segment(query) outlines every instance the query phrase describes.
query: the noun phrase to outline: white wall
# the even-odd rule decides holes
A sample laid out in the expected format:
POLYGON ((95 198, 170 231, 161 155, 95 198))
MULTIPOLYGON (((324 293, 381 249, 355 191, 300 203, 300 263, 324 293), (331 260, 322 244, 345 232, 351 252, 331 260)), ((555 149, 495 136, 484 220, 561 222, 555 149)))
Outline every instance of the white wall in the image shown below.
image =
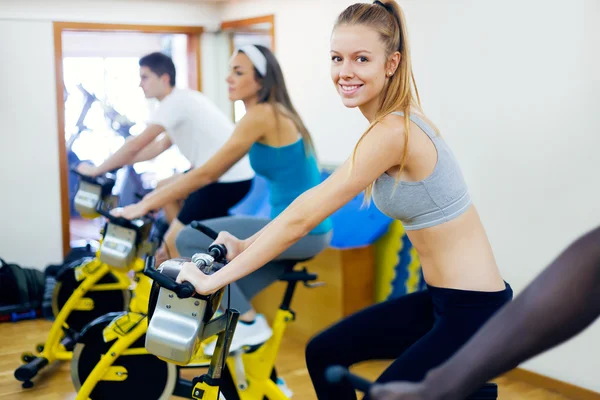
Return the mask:
POLYGON ((129 32, 93 32, 67 31, 62 34, 62 49, 63 57, 97 57, 101 56, 112 57, 140 57, 155 51, 159 51, 162 47, 161 38, 162 34, 153 34, 129 32))
POLYGON ((176 25, 203 26, 213 28, 219 25, 219 5, 211 3, 203 3, 191 1, 159 1, 155 0, 141 1, 113 0, 88 0, 84 1, 76 0, 0 0, 0 18, 5 19, 84 22, 137 24, 176 25))
MULTIPOLYGON (((425 110, 441 129, 460 161, 504 276, 518 294, 560 251, 579 235, 600 223, 599 180, 600 115, 599 111, 600 29, 596 22, 600 7, 596 0, 574 0, 567 3, 559 0, 401 0, 406 14, 412 46, 415 75, 425 110)), ((300 2, 273 0, 235 1, 223 9, 223 20, 229 20, 275 13, 276 48, 293 100, 315 138, 321 161, 338 165, 348 156, 365 123, 357 110, 344 110, 329 79, 329 38, 335 17, 354 0, 307 0, 300 2)), ((579 337, 525 364, 524 368, 600 392, 597 372, 600 367, 597 339, 600 335, 600 323, 596 323, 579 337)))
POLYGON ((52 26, 50 22, 30 21, 10 21, 0 20, 0 46, 4 60, 11 60, 3 63, 0 84, 2 91, 0 98, 0 119, 2 126, 0 137, 0 243, 0 256, 8 262, 18 262, 25 266, 39 267, 60 259, 62 253, 61 230, 59 165, 58 156, 55 76, 52 26))
POLYGON ((212 29, 218 26, 218 7, 213 4, 150 1, 138 2, 88 0, 84 1, 72 0, 51 1, 41 0, 0 0, 0 46, 4 59, 11 61, 3 63, 0 76, 2 90, 0 115, 4 130, 0 135, 0 256, 8 261, 39 268, 62 260, 62 244, 58 149, 53 36, 52 21, 64 21, 201 26, 212 29))

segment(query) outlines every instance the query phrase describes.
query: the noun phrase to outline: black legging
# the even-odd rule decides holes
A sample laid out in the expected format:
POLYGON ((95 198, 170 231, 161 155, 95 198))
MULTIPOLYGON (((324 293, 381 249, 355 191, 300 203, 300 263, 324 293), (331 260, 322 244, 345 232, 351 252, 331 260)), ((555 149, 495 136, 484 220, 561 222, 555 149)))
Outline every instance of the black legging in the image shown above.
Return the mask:
POLYGON ((380 359, 396 359, 377 380, 377 382, 402 381, 421 381, 428 371, 446 360, 457 350, 500 308, 512 299, 512 288, 506 283, 506 289, 496 292, 481 292, 433 287, 428 285, 426 290, 376 304, 345 319, 313 338, 309 343, 306 350, 306 360, 308 369, 319 400, 330 399, 356 399, 355 391, 350 387, 332 387, 326 382, 324 374, 327 367, 336 364, 348 367, 359 362, 380 359))

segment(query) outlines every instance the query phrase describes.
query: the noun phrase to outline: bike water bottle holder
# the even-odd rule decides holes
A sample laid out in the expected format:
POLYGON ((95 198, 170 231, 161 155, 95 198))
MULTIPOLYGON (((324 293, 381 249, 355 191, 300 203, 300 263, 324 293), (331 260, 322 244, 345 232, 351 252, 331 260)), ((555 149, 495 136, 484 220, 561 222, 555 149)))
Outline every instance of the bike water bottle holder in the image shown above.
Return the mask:
MULTIPOLYGON (((221 321, 211 320, 219 306, 224 290, 222 289, 208 296, 202 296, 195 293, 190 297, 182 298, 174 291, 166 288, 154 282, 150 296, 149 313, 148 317, 149 323, 146 335, 145 347, 148 352, 166 361, 181 365, 188 365, 197 352, 202 341, 218 332, 218 326, 221 321)), ((167 277, 174 282, 180 271, 184 262, 190 262, 190 258, 177 258, 163 262, 157 272, 167 277)))

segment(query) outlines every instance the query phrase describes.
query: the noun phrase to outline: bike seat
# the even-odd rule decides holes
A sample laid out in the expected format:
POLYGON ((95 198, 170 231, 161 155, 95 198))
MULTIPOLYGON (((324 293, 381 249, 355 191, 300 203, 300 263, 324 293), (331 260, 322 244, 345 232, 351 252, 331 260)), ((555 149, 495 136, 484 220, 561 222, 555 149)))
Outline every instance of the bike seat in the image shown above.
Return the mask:
POLYGON ((317 279, 317 274, 311 273, 305 270, 297 270, 295 271, 287 272, 283 274, 279 277, 279 280, 288 282, 299 281, 306 282, 313 281, 317 279))
POLYGON ((280 281, 292 282, 296 282, 301 281, 305 283, 311 281, 317 280, 317 274, 309 273, 306 268, 299 270, 295 270, 294 268, 296 264, 310 260, 312 258, 307 258, 300 260, 283 260, 279 261, 286 264, 285 272, 279 277, 280 281))

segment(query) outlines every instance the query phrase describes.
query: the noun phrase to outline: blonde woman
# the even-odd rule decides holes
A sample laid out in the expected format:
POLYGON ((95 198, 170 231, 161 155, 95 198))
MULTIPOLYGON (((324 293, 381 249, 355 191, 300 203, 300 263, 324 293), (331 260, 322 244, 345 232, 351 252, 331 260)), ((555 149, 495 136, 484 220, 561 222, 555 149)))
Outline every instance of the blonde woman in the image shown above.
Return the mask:
POLYGON ((512 289, 502 279, 480 218, 472 202, 458 163, 448 146, 429 119, 422 113, 413 76, 406 27, 401 9, 394 0, 386 0, 369 4, 361 3, 350 6, 339 15, 331 37, 331 77, 344 105, 350 108, 358 107, 370 124, 346 162, 324 182, 300 196, 266 228, 247 240, 239 240, 224 232, 215 242, 225 244, 235 258, 224 268, 210 276, 204 275, 192 264, 185 265, 177 280, 191 282, 199 293, 210 293, 255 271, 298 241, 312 229, 362 191, 386 214, 402 222, 412 243, 420 256, 427 290, 378 304, 350 316, 313 338, 306 348, 307 366, 319 399, 355 399, 353 388, 330 387, 325 380, 324 371, 331 364, 350 365, 370 359, 394 359, 377 381, 420 381, 427 372, 447 359, 473 335, 499 308, 512 299, 512 289))

